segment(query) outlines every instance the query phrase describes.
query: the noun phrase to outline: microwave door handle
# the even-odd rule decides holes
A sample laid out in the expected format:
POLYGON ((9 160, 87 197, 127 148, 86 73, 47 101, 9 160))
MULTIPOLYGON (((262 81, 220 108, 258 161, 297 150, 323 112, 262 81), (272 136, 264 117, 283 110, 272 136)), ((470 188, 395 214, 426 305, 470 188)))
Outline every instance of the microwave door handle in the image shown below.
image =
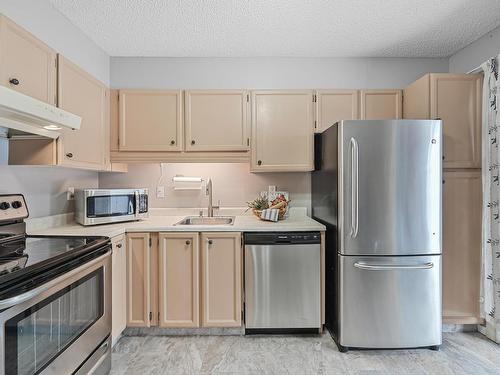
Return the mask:
POLYGON ((139 216, 139 191, 137 190, 134 191, 135 199, 135 210, 134 214, 135 218, 138 218, 139 216))
POLYGON ((359 180, 359 156, 358 143, 355 138, 350 138, 351 164, 351 226, 351 230, 350 234, 352 238, 356 238, 358 233, 359 217, 358 219, 359 188, 358 184, 359 180))

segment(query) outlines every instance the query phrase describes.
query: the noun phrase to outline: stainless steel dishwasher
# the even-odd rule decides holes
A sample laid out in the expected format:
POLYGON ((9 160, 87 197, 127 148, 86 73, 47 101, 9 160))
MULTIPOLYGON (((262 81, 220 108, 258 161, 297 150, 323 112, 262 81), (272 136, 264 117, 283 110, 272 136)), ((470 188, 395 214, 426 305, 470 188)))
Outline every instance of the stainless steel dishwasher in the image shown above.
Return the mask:
POLYGON ((260 333, 318 333, 321 328, 320 247, 320 232, 315 232, 261 232, 259 233, 244 233, 245 254, 245 334, 260 333))

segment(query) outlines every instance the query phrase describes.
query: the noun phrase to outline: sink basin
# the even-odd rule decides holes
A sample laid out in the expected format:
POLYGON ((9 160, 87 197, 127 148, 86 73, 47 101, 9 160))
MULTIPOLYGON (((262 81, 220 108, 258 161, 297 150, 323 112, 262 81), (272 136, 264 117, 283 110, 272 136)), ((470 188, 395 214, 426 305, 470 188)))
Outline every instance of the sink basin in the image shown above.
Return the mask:
POLYGON ((192 216, 188 216, 183 219, 174 225, 234 225, 235 216, 224 216, 208 217, 192 216))

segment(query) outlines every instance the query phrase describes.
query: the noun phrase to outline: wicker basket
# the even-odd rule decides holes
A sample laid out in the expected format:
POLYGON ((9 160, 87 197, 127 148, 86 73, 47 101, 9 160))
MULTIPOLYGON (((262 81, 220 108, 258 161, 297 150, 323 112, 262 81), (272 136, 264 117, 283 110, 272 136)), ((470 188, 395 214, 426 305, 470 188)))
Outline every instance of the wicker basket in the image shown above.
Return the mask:
MULTIPOLYGON (((288 204, 285 204, 285 205, 279 208, 279 212, 278 217, 279 220, 284 220, 288 211, 288 204)), ((252 209, 252 211, 256 217, 257 216, 260 220, 261 219, 261 215, 263 210, 252 209)), ((274 207, 269 207, 272 208, 274 207)))

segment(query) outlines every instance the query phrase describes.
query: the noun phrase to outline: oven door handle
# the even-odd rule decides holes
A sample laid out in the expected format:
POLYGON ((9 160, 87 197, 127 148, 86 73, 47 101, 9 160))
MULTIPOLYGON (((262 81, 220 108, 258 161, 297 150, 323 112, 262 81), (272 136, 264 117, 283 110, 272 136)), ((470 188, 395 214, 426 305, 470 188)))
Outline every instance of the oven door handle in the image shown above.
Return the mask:
POLYGON ((90 267, 91 267, 100 262, 111 254, 111 251, 109 251, 95 259, 92 260, 87 263, 60 276, 36 288, 16 296, 1 300, 0 301, 0 311, 14 306, 25 302, 41 294, 55 286, 63 281, 68 278, 90 267))

